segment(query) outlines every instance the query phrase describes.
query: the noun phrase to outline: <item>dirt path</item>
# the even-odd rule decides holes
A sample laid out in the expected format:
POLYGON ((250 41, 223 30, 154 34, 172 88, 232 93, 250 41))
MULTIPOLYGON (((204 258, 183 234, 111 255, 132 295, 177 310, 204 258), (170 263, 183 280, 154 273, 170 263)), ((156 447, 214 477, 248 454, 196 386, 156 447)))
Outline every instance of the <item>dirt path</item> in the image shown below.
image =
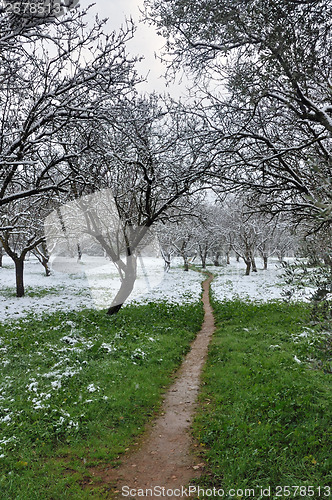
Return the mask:
MULTIPOLYGON (((118 469, 109 469, 98 475, 106 483, 117 484, 118 498, 133 498, 122 494, 122 487, 126 486, 136 490, 150 488, 158 486, 173 490, 187 485, 191 479, 201 476, 201 468, 192 452, 192 442, 190 432, 190 428, 199 389, 201 371, 206 358, 208 345, 214 331, 214 320, 209 300, 209 287, 212 277, 203 282, 203 299, 205 315, 202 327, 178 372, 175 381, 166 394, 161 413, 152 426, 139 450, 125 458, 118 469)), ((178 496, 165 496, 169 499, 180 497, 178 496)), ((158 498, 152 496, 142 498, 158 498)))

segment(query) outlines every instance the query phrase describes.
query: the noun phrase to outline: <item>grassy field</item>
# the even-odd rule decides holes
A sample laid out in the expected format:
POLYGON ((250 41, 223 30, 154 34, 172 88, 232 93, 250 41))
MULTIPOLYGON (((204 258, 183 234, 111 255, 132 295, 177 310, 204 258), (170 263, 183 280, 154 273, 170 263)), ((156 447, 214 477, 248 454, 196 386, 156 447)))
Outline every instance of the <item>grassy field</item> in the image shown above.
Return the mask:
POLYGON ((201 304, 181 306, 151 303, 146 305, 128 306, 117 316, 109 317, 102 311, 86 310, 81 312, 59 313, 36 320, 27 318, 15 322, 0 324, 0 388, 0 498, 29 500, 102 497, 89 472, 89 467, 105 463, 113 463, 125 449, 134 444, 149 419, 158 409, 162 393, 170 382, 172 373, 180 364, 202 322, 203 313, 201 304), (81 484, 91 482, 89 491, 84 489, 81 484))
MULTIPOLYGON (((322 488, 331 484, 332 463, 331 458, 331 367, 331 333, 317 332, 310 322, 308 306, 301 304, 290 305, 279 302, 265 304, 236 301, 214 302, 217 331, 210 348, 208 361, 204 373, 204 382, 200 398, 200 407, 194 426, 194 433, 199 442, 202 455, 209 465, 206 474, 199 482, 200 486, 240 490, 237 498, 246 498, 245 489, 255 488, 255 498, 262 498, 259 487, 271 488, 271 492, 266 491, 268 498, 332 498, 332 490, 322 488), (303 486, 302 490, 277 488, 277 486, 303 486)), ((236 498, 233 494, 223 498, 236 498)))
MULTIPOLYGON (((146 424, 158 411, 162 395, 201 325, 203 317, 202 304, 152 303, 126 306, 116 317, 107 317, 104 311, 57 312, 33 319, 33 315, 0 324, 0 499, 31 500, 106 498, 108 494, 91 474, 90 467, 117 463, 123 452, 134 447, 146 424)), ((200 452, 207 464, 206 474, 198 481, 199 487, 224 489, 226 498, 330 498, 330 490, 323 488, 331 483, 331 334, 311 322, 309 307, 301 303, 289 305, 279 301, 266 303, 234 299, 224 300, 213 301, 217 326, 204 373, 200 402, 194 428, 200 452), (254 489, 255 495, 246 495, 245 489, 254 489), (260 496, 260 490, 269 488, 272 491, 260 496), (239 495, 226 495, 232 487, 239 495), (282 488, 302 485, 302 490, 282 488)), ((262 280, 255 284, 268 295, 268 277, 264 289, 262 280)), ((43 293, 32 286, 31 293, 43 299, 43 293)), ((217 286, 224 292, 224 278, 219 276, 217 286)), ((244 285, 252 289, 252 280, 244 285)), ((236 268, 236 278, 242 279, 236 268)))

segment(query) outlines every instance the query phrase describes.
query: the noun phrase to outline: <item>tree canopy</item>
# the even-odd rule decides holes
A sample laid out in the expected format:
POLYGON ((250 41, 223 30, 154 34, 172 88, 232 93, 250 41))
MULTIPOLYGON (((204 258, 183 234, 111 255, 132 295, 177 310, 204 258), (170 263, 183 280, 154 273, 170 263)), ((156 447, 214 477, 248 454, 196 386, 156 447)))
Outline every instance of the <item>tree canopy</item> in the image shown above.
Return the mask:
POLYGON ((296 211, 300 218, 311 218, 317 227, 331 222, 331 147, 332 122, 331 27, 332 5, 330 1, 257 0, 247 1, 206 1, 172 0, 164 2, 157 0, 146 0, 147 16, 167 39, 166 52, 169 56, 169 68, 175 70, 185 66, 195 77, 195 84, 200 83, 201 102, 200 113, 206 117, 211 148, 215 156, 217 172, 228 181, 252 192, 255 204, 277 213, 283 209, 296 211))

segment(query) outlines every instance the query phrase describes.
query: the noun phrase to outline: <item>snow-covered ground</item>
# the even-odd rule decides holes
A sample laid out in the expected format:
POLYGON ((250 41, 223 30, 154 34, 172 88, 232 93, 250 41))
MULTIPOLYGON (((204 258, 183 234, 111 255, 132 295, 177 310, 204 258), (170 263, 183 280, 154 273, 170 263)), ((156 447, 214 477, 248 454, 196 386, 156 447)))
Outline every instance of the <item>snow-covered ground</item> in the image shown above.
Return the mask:
MULTIPOLYGON (((88 308, 104 309, 109 306, 120 285, 120 281, 114 265, 98 257, 89 257, 84 255, 81 263, 77 263, 76 259, 54 262, 52 276, 46 278, 43 268, 37 260, 32 257, 25 265, 25 276, 26 296, 22 298, 15 298, 15 275, 13 263, 8 257, 4 257, 4 267, 0 269, 0 321, 24 316, 29 313, 37 314, 59 310, 68 310, 88 308)), ((126 303, 165 300, 182 304, 198 300, 201 292, 201 282, 204 277, 201 273, 193 271, 185 272, 181 269, 181 259, 173 259, 171 270, 167 273, 163 272, 163 258, 146 258, 138 263, 138 276, 134 290, 126 303)), ((282 270, 276 259, 270 259, 268 270, 264 271, 262 264, 258 259, 258 272, 245 276, 245 267, 243 262, 237 263, 234 258, 229 266, 209 267, 207 269, 216 275, 212 285, 213 294, 217 300, 230 299, 236 297, 264 301, 275 299, 282 299, 282 270)))
POLYGON ((222 268, 211 268, 212 272, 219 269, 219 271, 211 286, 214 296, 217 300, 230 299, 237 297, 244 299, 248 298, 255 300, 265 301, 275 299, 281 299, 282 285, 282 270, 279 262, 275 258, 269 261, 267 270, 263 270, 263 266, 259 260, 257 260, 258 268, 258 272, 245 276, 245 267, 242 261, 238 262, 233 258, 230 265, 222 268))
MULTIPOLYGON (((262 261, 257 258, 257 263, 258 273, 251 272, 249 276, 245 276, 245 267, 242 261, 238 262, 233 258, 230 265, 219 268, 209 268, 216 276, 211 286, 215 299, 220 300, 238 298, 262 301, 264 302, 277 299, 281 300, 285 299, 285 289, 287 289, 284 279, 284 271, 279 261, 275 258, 270 258, 268 262, 268 269, 264 270, 262 261)), ((295 290, 292 296, 292 301, 309 301, 314 289, 308 286, 295 290)), ((286 260, 290 263, 294 262, 294 258, 287 258, 286 260)))
MULTIPOLYGON (((42 266, 36 259, 32 258, 25 263, 24 277, 26 292, 26 296, 21 298, 15 297, 15 273, 13 263, 8 257, 4 257, 4 267, 0 269, 0 321, 24 316, 30 313, 37 314, 59 310, 70 310, 88 308, 107 309, 121 284, 116 270, 113 264, 97 257, 89 257, 84 255, 81 264, 77 263, 76 259, 55 263, 51 277, 46 277, 42 266)), ((163 271, 163 258, 144 258, 143 262, 138 260, 138 277, 136 281, 134 291, 126 303, 165 300, 178 303, 194 302, 199 299, 201 292, 201 282, 204 276, 194 271, 185 272, 178 268, 173 267, 168 274, 163 271)))

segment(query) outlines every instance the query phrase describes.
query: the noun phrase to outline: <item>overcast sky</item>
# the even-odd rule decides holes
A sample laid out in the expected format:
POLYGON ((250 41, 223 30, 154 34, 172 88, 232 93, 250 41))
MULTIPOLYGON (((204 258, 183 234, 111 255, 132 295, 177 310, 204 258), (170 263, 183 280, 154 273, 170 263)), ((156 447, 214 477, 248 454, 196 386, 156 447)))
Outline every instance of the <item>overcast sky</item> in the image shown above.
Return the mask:
MULTIPOLYGON (((137 70, 144 76, 148 75, 148 82, 140 85, 139 88, 143 91, 151 92, 155 90, 158 92, 169 92, 174 98, 179 97, 185 93, 185 84, 176 83, 166 87, 166 82, 162 75, 165 73, 165 66, 155 58, 155 53, 160 53, 165 41, 161 36, 158 36, 154 28, 145 23, 139 22, 141 15, 138 8, 143 9, 143 0, 95 0, 94 5, 91 9, 93 15, 98 14, 100 18, 109 18, 108 24, 109 30, 117 30, 125 20, 125 18, 132 18, 137 27, 135 38, 128 45, 128 51, 133 55, 140 55, 144 56, 144 60, 137 65, 137 70)), ((91 0, 80 0, 81 7, 84 8, 91 4, 91 0)))

